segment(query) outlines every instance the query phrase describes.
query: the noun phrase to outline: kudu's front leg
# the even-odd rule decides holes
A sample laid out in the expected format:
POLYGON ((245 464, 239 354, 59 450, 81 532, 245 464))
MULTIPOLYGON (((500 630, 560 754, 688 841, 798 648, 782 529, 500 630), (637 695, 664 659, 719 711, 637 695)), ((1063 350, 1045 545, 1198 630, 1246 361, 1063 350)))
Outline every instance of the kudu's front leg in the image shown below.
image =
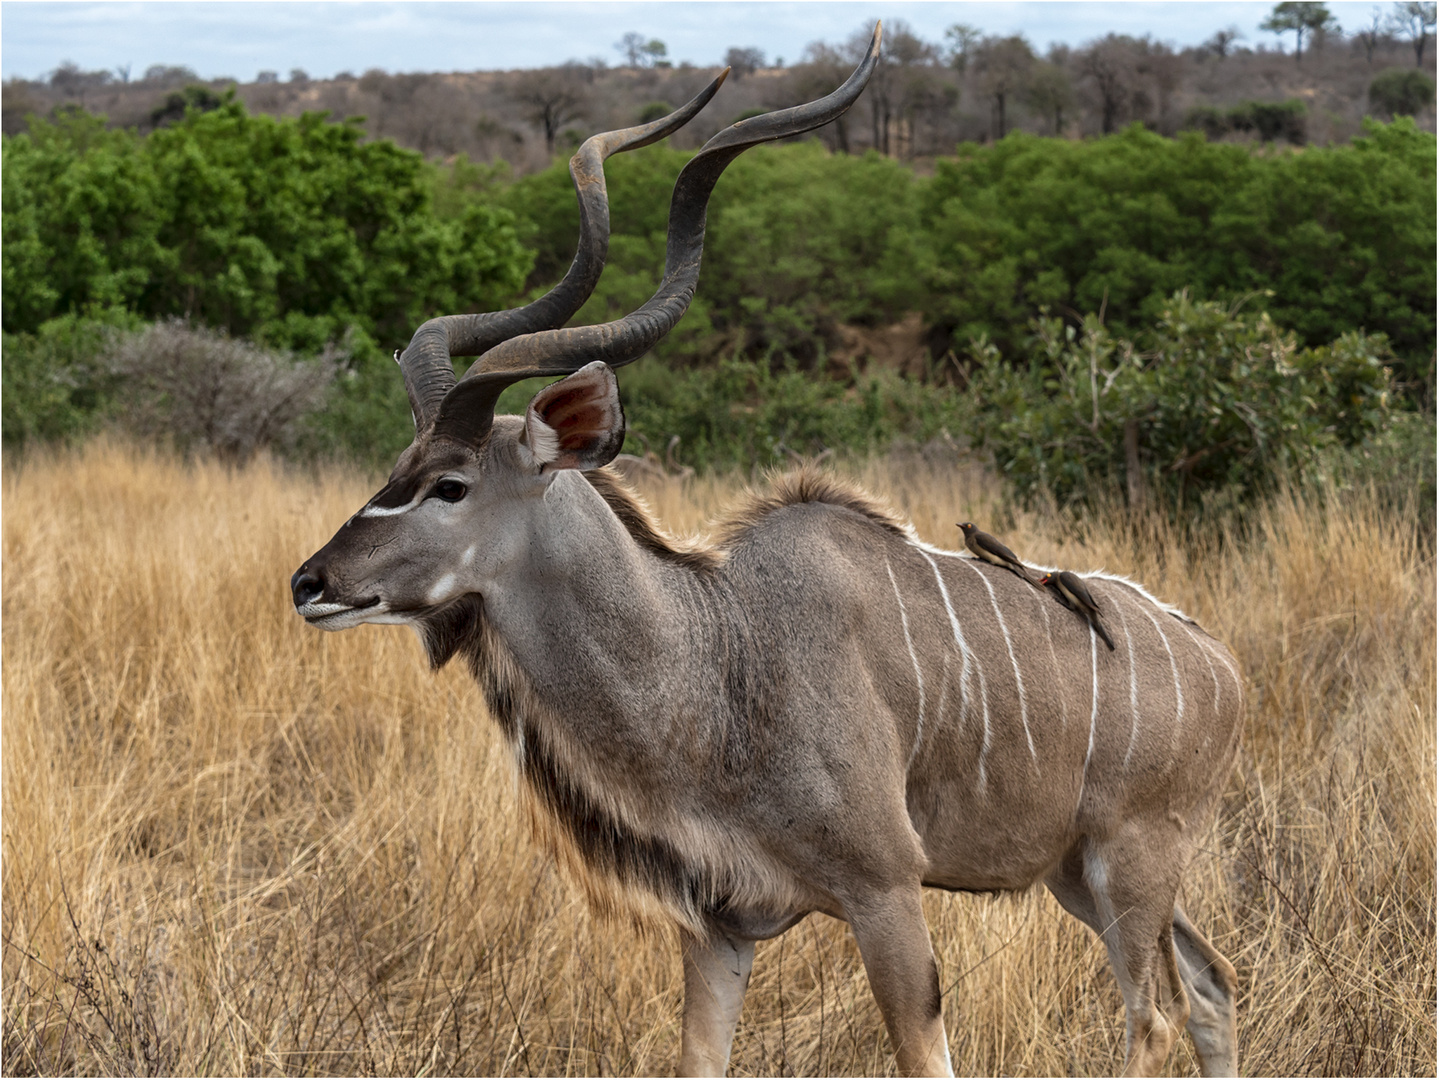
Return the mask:
POLYGON ((902 1073, 912 1076, 953 1076, 941 1009, 941 996, 938 971, 921 902, 921 889, 917 881, 913 886, 893 889, 847 904, 847 916, 859 947, 870 985, 885 1020, 902 1073))
POLYGON ((734 1030, 739 1017, 754 958, 755 943, 719 934, 704 941, 682 933, 684 988, 680 1058, 677 1071, 680 1076, 723 1076, 727 1069, 734 1030))

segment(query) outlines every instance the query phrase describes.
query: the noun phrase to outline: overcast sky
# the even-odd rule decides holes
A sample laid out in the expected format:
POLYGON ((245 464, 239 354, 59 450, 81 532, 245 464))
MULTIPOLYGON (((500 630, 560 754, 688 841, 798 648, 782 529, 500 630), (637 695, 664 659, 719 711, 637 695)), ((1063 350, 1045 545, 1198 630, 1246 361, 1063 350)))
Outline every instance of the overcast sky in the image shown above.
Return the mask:
MULTIPOLYGON (((185 65, 206 78, 229 77, 251 82, 258 71, 302 69, 315 79, 378 68, 395 73, 536 67, 595 57, 618 64, 615 42, 628 30, 665 41, 672 61, 716 65, 730 46, 756 46, 772 59, 797 60, 812 40, 841 41, 868 19, 904 19, 925 39, 942 42, 945 27, 963 22, 993 34, 1022 33, 1042 49, 1055 42, 1078 44, 1111 31, 1153 37, 1179 46, 1199 43, 1224 26, 1236 25, 1250 42, 1276 43, 1276 36, 1257 29, 1273 3, 1231 2, 949 2, 817 0, 813 2, 622 2, 618 3, 476 2, 168 2, 42 2, 7 0, 0 4, 0 76, 37 79, 69 59, 87 70, 128 67, 135 77, 152 64, 185 65)), ((1347 30, 1368 20, 1373 2, 1328 3, 1347 30)))

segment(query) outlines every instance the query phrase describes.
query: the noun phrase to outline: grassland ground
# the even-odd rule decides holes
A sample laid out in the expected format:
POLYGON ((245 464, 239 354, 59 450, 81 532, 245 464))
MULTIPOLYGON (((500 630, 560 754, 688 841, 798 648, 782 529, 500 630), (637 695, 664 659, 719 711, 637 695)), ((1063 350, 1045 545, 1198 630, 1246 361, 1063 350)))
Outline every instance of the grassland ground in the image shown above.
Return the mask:
MULTIPOLYGON (((677 1050, 681 978, 674 950, 596 921, 527 835, 509 765, 473 684, 458 666, 431 675, 412 634, 393 626, 322 635, 304 626, 289 606, 287 577, 378 485, 377 477, 338 467, 305 471, 263 461, 240 471, 101 440, 74 451, 6 463, 3 494, 3 1070, 10 1074, 666 1073, 677 1050)), ((1240 657, 1251 691, 1244 744, 1211 833, 1185 882, 1186 908, 1240 971, 1241 1067, 1253 1074, 1435 1074, 1435 571, 1433 546, 1410 516, 1360 490, 1278 496, 1241 531, 1180 539, 1161 519, 1095 515, 1079 527, 1047 514, 1002 516, 998 487, 978 467, 883 457, 849 468, 936 544, 956 546, 955 520, 995 522, 1009 545, 1037 562, 1124 572, 1191 613, 1240 657)), ((1009 898, 927 897, 955 1066, 961 1074, 1112 1074, 1123 1055, 1123 1009, 1100 944, 1041 890, 1009 898)), ((815 916, 761 948, 733 1053, 736 1074, 881 1074, 894 1067, 854 944, 841 924, 815 916)), ((740 477, 653 480, 644 492, 672 530, 701 531, 740 493, 740 477)), ((1186 1044, 1169 1062, 1177 1075, 1196 1068, 1186 1044)))

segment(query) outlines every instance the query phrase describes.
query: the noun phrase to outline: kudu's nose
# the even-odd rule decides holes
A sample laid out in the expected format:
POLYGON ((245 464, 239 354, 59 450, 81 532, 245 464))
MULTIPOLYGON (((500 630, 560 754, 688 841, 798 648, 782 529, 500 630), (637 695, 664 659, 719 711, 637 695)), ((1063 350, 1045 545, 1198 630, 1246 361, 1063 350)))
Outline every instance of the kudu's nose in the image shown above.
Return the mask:
POLYGON ((297 608, 314 601, 322 595, 325 585, 324 580, 315 573, 308 570, 308 563, 299 569, 292 577, 291 582, 292 595, 294 603, 297 608))

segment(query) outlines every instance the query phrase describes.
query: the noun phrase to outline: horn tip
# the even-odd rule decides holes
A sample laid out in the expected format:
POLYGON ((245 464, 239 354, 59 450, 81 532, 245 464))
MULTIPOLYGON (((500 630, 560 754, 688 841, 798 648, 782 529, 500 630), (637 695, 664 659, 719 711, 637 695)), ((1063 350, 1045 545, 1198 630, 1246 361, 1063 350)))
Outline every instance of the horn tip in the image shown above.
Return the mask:
POLYGON ((714 82, 716 89, 718 89, 726 80, 732 70, 730 66, 726 66, 717 77, 714 82))

